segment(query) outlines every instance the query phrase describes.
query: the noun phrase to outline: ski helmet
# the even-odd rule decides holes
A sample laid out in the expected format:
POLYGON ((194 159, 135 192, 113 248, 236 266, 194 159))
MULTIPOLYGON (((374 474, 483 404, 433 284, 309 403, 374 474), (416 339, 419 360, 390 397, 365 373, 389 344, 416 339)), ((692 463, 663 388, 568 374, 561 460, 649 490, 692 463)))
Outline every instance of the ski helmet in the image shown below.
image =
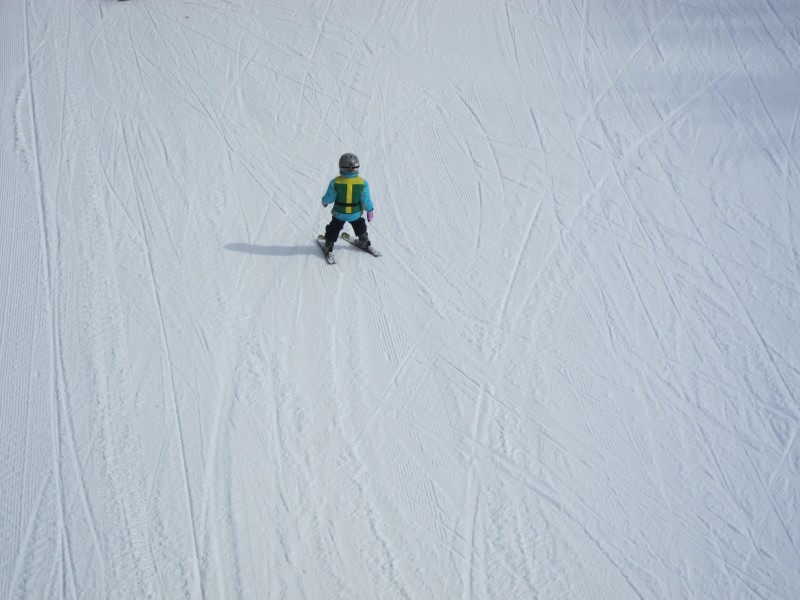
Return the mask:
POLYGON ((350 153, 346 153, 341 156, 339 160, 339 165, 340 173, 357 173, 359 169, 359 161, 358 157, 354 154, 350 153))

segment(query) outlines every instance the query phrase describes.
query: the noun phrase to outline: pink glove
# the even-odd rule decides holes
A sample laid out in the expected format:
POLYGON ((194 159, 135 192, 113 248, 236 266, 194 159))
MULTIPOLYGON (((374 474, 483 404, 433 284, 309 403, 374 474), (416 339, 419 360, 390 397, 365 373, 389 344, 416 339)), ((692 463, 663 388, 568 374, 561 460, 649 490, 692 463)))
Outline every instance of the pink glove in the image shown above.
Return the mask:
POLYGON ((323 201, 322 204, 323 208, 327 207, 327 206, 323 201))
POLYGON ((374 210, 372 210, 367 212, 367 221, 370 222, 373 220, 374 214, 374 210))

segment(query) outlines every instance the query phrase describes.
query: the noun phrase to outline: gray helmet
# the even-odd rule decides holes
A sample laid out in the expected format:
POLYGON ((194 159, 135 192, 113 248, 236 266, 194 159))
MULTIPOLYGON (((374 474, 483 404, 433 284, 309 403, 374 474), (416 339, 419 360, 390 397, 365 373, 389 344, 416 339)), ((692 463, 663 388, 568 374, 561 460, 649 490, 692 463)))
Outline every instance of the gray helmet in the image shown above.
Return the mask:
POLYGON ((358 157, 354 154, 350 153, 346 153, 341 156, 339 160, 339 167, 340 173, 357 173, 359 169, 359 161, 358 157))

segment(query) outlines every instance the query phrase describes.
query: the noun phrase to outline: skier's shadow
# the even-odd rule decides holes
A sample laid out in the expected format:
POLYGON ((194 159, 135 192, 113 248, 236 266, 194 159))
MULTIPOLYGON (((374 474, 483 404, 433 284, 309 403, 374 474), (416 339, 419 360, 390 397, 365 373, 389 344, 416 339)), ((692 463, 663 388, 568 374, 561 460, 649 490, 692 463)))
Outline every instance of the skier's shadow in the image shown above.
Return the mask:
POLYGON ((308 255, 316 255, 320 252, 309 245, 283 246, 266 246, 243 243, 232 243, 224 246, 225 249, 232 251, 251 254, 267 256, 285 256, 308 255))

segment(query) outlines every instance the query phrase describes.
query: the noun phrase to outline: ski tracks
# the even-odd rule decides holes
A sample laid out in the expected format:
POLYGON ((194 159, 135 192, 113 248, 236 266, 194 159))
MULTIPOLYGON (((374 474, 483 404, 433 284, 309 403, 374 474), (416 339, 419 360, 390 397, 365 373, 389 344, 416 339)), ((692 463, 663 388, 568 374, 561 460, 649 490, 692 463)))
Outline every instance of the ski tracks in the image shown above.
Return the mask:
MULTIPOLYGON (((798 433, 792 346, 776 333, 781 323, 757 308, 756 283, 775 285, 787 314, 796 302, 793 206, 797 109, 762 85, 763 56, 794 57, 791 25, 779 30, 779 4, 752 21, 683 4, 574 3, 537 7, 510 1, 491 7, 472 1, 452 26, 452 15, 406 2, 363 12, 331 0, 317 0, 288 9, 278 6, 118 5, 44 12, 30 1, 21 20, 27 58, 14 121, 33 182, 37 228, 30 259, 19 266, 42 275, 25 293, 38 298, 20 326, 40 332, 26 362, 43 375, 22 381, 29 390, 47 387, 46 436, 33 431, 34 406, 15 406, 12 419, 31 424, 22 434, 26 495, 18 504, 10 591, 61 597, 128 592, 144 596, 407 597, 580 597, 787 596, 798 548, 793 507, 798 433), (374 150, 361 156, 373 172, 379 219, 369 230, 384 256, 376 260, 342 244, 335 269, 304 253, 226 252, 232 240, 252 249, 309 243, 318 216, 305 217, 321 166, 345 144, 374 150), (765 189, 784 190, 782 240, 751 233, 747 241, 774 268, 757 265, 721 242, 726 232, 748 229, 746 194, 731 199, 730 138, 765 143, 765 189), (52 31, 66 57, 46 80, 40 75, 52 31), (750 92, 745 101, 728 98, 740 77, 750 92), (75 52, 83 38, 90 40, 85 68, 75 52), (40 452, 50 479, 34 477, 40 452), (690 46, 692 34, 709 33, 707 45, 690 46), (54 539, 51 562, 37 547, 54 539), (679 81, 679 62, 697 72, 679 81), (752 47, 742 33, 758 30, 752 47), (717 52, 734 60, 708 61, 717 52)), ((14 313, 3 305, 0 325, 6 333, 14 313)))
POLYGON ((167 384, 167 389, 178 445, 177 449, 184 493, 183 499, 186 504, 186 512, 185 517, 188 522, 187 528, 192 541, 192 593, 203 596, 203 581, 200 564, 200 556, 196 523, 196 512, 190 484, 185 440, 173 367, 173 363, 164 316, 163 305, 148 237, 153 234, 149 229, 149 220, 143 211, 141 189, 136 182, 138 178, 131 153, 131 148, 124 123, 122 129, 122 137, 133 184, 139 220, 138 226, 144 243, 144 254, 149 278, 149 282, 158 322, 158 328, 167 384))
POLYGON ((65 475, 62 459, 62 444, 70 439, 62 433, 64 427, 66 394, 63 367, 63 349, 61 344, 56 275, 58 271, 57 257, 58 237, 58 227, 50 205, 41 157, 42 144, 40 130, 41 124, 37 115, 37 105, 40 101, 34 91, 35 81, 33 73, 34 61, 30 38, 34 26, 29 17, 30 6, 26 2, 23 14, 25 61, 27 72, 26 90, 28 95, 30 149, 35 177, 35 194, 37 198, 40 246, 45 280, 50 347, 50 373, 52 378, 49 393, 50 398, 52 470, 53 486, 55 495, 57 535, 57 559, 53 566, 61 571, 56 575, 57 580, 50 583, 58 588, 48 592, 63 597, 77 594, 78 589, 67 524, 67 509, 64 489, 65 475))

